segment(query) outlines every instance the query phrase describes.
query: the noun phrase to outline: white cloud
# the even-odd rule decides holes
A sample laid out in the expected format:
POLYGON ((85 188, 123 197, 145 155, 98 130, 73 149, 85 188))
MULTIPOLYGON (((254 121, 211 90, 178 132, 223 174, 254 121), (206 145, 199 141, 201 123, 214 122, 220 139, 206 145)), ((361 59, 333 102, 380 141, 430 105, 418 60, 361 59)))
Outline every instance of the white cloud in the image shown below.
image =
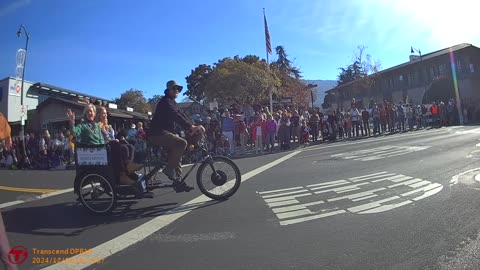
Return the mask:
POLYGON ((12 2, 2 7, 0 7, 0 17, 2 17, 12 13, 19 9, 28 5, 31 3, 31 0, 12 0, 12 2))
POLYGON ((313 3, 309 1, 301 2, 297 1, 289 5, 290 11, 281 13, 288 14, 284 19, 287 30, 315 39, 321 42, 333 44, 344 43, 362 44, 366 41, 375 43, 379 46, 395 47, 395 43, 400 43, 422 44, 428 47, 438 49, 461 43, 473 43, 480 46, 480 27, 477 27, 478 7, 480 7, 476 0, 437 1, 411 0, 396 1, 382 0, 346 1, 320 0, 313 3))

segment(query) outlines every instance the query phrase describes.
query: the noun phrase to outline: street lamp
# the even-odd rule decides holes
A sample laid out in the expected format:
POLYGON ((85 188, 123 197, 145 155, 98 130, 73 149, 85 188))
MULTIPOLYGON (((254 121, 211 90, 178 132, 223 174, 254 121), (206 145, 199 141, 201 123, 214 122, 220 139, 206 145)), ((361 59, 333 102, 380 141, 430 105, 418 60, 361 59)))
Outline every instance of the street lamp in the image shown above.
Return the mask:
POLYGON ((22 24, 21 24, 18 31, 17 32, 17 37, 20 38, 22 34, 22 30, 25 34, 26 38, 25 50, 25 54, 23 64, 22 76, 21 89, 21 107, 22 111, 21 120, 21 134, 22 146, 23 144, 22 149, 24 160, 27 164, 30 164, 29 160, 26 153, 25 136, 24 121, 24 117, 23 112, 25 112, 24 107, 23 109, 24 89, 24 82, 27 54, 28 45, 30 36, 29 33, 22 24))

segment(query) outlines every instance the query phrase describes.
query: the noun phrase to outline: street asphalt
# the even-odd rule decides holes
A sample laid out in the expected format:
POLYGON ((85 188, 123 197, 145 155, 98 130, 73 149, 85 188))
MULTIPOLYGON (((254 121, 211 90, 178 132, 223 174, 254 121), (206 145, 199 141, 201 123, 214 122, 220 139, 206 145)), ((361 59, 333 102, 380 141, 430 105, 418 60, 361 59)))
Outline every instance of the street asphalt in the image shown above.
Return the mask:
MULTIPOLYGON (((75 171, 0 171, 0 206, 13 201, 25 201, 2 209, 11 246, 21 245, 29 249, 29 259, 20 265, 20 269, 79 269, 340 269, 480 269, 480 177, 475 178, 480 172, 480 126, 462 126, 412 132, 359 140, 316 145, 278 153, 234 159, 242 173, 244 181, 236 195, 224 202, 208 201, 197 188, 189 193, 175 193, 168 187, 155 190, 155 198, 120 203, 116 211, 109 216, 94 216, 77 203, 71 189, 75 171), (62 250, 76 248, 93 249, 90 255, 73 257, 78 261, 54 265, 50 263, 38 264, 33 261, 33 248, 62 250), (41 192, 52 192, 67 189, 65 193, 40 199, 41 192), (100 262, 91 264, 92 258, 102 258, 100 262)), ((196 182, 191 175, 187 181, 196 182)))

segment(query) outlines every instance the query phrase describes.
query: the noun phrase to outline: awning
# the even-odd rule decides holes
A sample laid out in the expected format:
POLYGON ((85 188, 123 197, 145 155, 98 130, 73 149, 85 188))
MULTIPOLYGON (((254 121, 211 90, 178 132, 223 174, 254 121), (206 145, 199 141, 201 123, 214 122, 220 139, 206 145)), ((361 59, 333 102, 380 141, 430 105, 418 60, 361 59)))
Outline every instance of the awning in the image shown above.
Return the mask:
POLYGON ((128 119, 132 119, 133 117, 133 116, 120 112, 114 111, 111 109, 107 109, 108 111, 108 115, 112 117, 128 119))

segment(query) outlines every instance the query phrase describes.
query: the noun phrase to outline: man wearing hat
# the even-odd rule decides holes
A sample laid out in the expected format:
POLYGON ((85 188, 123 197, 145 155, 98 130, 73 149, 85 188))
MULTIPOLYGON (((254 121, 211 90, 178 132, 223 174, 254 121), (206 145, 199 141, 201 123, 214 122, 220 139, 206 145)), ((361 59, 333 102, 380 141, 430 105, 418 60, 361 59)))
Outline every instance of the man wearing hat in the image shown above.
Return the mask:
POLYGON ((162 146, 166 151, 168 155, 168 164, 163 172, 173 183, 174 188, 176 192, 189 191, 193 188, 180 181, 182 172, 180 163, 183 153, 187 146, 187 141, 175 134, 175 124, 179 125, 183 129, 190 134, 203 132, 203 126, 197 126, 193 125, 187 116, 181 112, 175 100, 183 88, 176 81, 172 80, 167 82, 165 95, 158 103, 152 119, 148 139, 150 143, 156 146, 162 146))

